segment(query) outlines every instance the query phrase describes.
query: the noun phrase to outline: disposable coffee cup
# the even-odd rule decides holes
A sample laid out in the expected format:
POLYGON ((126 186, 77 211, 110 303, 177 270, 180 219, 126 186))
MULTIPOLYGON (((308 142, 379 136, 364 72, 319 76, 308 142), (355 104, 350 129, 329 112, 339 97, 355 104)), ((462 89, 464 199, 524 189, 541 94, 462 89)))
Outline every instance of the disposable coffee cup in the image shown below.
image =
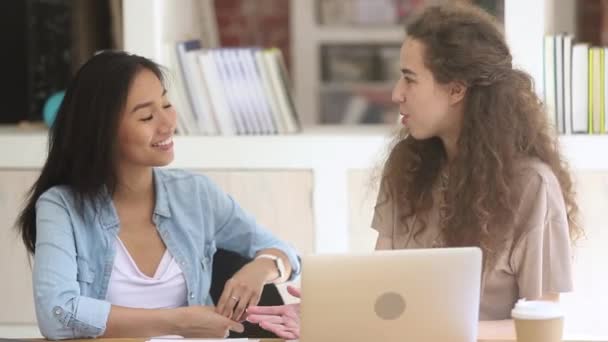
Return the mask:
POLYGON ((519 300, 516 304, 511 313, 514 320, 517 339, 518 342, 562 342, 564 315, 559 303, 548 301, 533 301, 519 300))

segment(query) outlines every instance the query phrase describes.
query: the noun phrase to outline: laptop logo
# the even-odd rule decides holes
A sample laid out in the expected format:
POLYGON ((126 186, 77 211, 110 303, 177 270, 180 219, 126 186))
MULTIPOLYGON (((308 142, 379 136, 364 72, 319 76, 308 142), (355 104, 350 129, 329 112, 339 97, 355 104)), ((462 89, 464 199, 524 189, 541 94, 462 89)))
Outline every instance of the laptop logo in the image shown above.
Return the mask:
POLYGON ((375 311, 378 317, 384 320, 394 320, 400 317, 404 312, 406 308, 406 303, 404 299, 400 294, 393 292, 388 292, 383 294, 378 297, 375 303, 375 311))

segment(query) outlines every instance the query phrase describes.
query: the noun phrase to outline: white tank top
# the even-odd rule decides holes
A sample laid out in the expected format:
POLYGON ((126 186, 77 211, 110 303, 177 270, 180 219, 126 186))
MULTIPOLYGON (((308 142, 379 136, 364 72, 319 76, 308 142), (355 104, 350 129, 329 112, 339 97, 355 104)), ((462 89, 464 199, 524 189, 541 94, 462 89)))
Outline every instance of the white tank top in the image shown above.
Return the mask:
POLYGON ((187 306, 187 288, 183 273, 171 254, 166 250, 153 277, 143 274, 139 269, 121 240, 117 237, 115 242, 116 254, 110 279, 106 298, 111 304, 125 307, 150 309, 173 308, 187 306))

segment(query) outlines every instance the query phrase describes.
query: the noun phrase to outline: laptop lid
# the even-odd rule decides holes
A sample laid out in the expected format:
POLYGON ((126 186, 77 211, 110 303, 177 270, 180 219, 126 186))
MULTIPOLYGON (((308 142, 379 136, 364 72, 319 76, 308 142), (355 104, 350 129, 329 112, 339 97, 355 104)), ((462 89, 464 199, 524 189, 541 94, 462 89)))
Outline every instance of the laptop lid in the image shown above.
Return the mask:
POLYGON ((431 249, 392 250, 353 255, 312 255, 303 257, 301 316, 301 342, 336 341, 375 341, 392 342, 415 341, 476 342, 480 294, 482 255, 480 248, 438 248, 431 249))

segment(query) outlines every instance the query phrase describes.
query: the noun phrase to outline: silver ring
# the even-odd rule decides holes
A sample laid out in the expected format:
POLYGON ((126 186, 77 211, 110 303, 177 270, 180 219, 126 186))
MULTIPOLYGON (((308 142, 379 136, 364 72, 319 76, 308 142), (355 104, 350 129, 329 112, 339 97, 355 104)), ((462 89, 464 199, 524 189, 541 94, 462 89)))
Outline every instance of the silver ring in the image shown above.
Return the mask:
POLYGON ((240 298, 239 297, 231 296, 230 298, 238 302, 240 298))

